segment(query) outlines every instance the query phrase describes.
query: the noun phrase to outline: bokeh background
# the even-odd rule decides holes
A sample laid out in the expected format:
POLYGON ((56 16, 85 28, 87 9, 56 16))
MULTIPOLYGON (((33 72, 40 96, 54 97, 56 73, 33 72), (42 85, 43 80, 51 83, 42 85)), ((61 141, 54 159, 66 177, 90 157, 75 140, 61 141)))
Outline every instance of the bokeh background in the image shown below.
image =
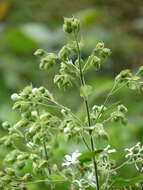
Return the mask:
MULTIPOLYGON (((37 87, 43 85, 53 92, 59 101, 65 105, 70 106, 81 118, 83 114, 83 106, 76 87, 63 93, 53 83, 53 77, 56 71, 52 70, 48 73, 39 70, 39 60, 33 56, 33 52, 38 48, 43 48, 50 52, 57 52, 66 41, 66 37, 62 31, 63 17, 69 17, 73 15, 81 19, 82 23, 82 30, 84 47, 82 53, 82 58, 87 58, 98 41, 104 41, 106 46, 112 50, 112 55, 103 66, 101 72, 90 71, 86 77, 88 83, 93 85, 95 89, 90 101, 90 105, 97 104, 101 104, 103 101, 107 92, 111 88, 113 78, 123 69, 129 68, 136 71, 139 66, 143 64, 143 0, 137 0, 74 0, 70 1, 64 0, 26 0, 22 1, 16 0, 0 0, 0 122, 7 120, 14 123, 18 118, 18 114, 12 111, 12 102, 9 97, 13 92, 17 92, 27 85, 32 84, 37 87)), ((125 104, 129 108, 128 116, 129 122, 126 128, 120 124, 109 125, 107 129, 111 137, 109 144, 120 152, 114 156, 119 164, 124 160, 123 153, 123 149, 134 144, 139 141, 143 141, 143 94, 138 92, 130 91, 126 87, 114 96, 113 101, 117 101, 121 99, 121 103, 125 104)), ((55 155, 62 156, 66 153, 67 149, 66 145, 58 147, 59 142, 55 142, 55 155)), ((135 168, 129 168, 131 177, 135 175, 135 168)), ((129 173, 122 170, 120 175, 127 177, 129 173)), ((1 159, 6 155, 2 154, 1 159)), ((0 132, 2 134, 2 129, 0 132)))

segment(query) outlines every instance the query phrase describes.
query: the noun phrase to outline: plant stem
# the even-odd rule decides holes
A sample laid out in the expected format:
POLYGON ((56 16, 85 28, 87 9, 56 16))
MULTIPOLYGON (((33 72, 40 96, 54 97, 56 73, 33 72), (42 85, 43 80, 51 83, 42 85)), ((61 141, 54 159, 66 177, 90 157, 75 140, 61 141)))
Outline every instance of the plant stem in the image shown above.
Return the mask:
MULTIPOLYGON (((43 142, 45 155, 47 162, 49 160, 47 150, 46 146, 45 141, 43 142)), ((51 174, 51 171, 49 167, 48 168, 49 174, 51 174)))
MULTIPOLYGON (((83 85, 84 87, 85 83, 84 78, 82 70, 81 59, 81 54, 78 41, 77 35, 74 33, 74 35, 76 42, 78 53, 78 57, 79 65, 80 75, 81 85, 83 85)), ((96 180, 97 188, 97 190, 100 190, 98 176, 98 171, 97 166, 96 157, 94 157, 93 160, 94 167, 96 180)), ((90 114, 88 100, 86 99, 84 99, 86 109, 88 120, 88 125, 90 128, 91 124, 90 114)), ((95 150, 94 143, 92 135, 92 130, 89 131, 90 138, 91 148, 94 153, 95 150)))

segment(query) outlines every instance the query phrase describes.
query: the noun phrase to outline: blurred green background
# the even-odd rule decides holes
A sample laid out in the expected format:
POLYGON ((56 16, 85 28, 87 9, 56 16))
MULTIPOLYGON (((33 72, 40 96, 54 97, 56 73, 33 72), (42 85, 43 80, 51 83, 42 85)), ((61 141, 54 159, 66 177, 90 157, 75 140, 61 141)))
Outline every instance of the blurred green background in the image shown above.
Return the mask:
MULTIPOLYGON (((142 64, 143 56, 143 0, 137 0, 74 0, 70 1, 64 0, 27 0, 23 1, 15 0, 0 0, 0 122, 7 120, 13 122, 19 117, 11 110, 12 104, 10 96, 13 92, 17 92, 24 87, 32 83, 35 87, 44 86, 53 92, 59 101, 70 107, 81 116, 83 115, 83 106, 76 87, 63 93, 53 83, 53 77, 56 71, 54 70, 48 73, 39 70, 38 59, 33 56, 33 52, 38 48, 43 48, 50 52, 57 52, 66 41, 66 37, 62 31, 63 17, 70 17, 73 15, 81 19, 82 23, 82 30, 84 47, 82 53, 82 58, 87 58, 98 41, 104 41, 106 46, 112 50, 112 55, 106 62, 100 72, 92 71, 86 75, 87 82, 93 85, 95 90, 91 98, 90 104, 101 104, 103 101, 107 92, 111 87, 113 78, 123 69, 129 68, 135 71, 142 64)), ((143 94, 129 90, 125 88, 114 96, 113 101, 117 101, 121 99, 121 103, 128 107, 128 114, 129 124, 125 127, 120 124, 109 125, 108 130, 111 138, 109 144, 118 150, 121 156, 117 155, 113 156, 117 159, 117 163, 121 162, 123 158, 123 148, 130 146, 137 142, 143 140, 143 94)), ((64 155, 68 148, 63 144, 62 148, 57 146, 57 154, 64 155)), ((125 177, 128 176, 128 173, 122 172, 125 177)), ((130 175, 134 175, 133 171, 130 175)))

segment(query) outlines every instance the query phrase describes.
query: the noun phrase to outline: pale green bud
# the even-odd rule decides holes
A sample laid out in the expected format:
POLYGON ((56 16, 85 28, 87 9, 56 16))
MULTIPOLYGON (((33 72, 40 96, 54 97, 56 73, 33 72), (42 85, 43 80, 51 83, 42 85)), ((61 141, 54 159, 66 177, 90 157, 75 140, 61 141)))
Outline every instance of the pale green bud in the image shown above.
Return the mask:
POLYGON ((23 178, 24 181, 28 181, 32 179, 32 175, 29 173, 28 173, 24 175, 23 178))
POLYGON ((68 33, 77 32, 75 33, 79 32, 80 28, 80 20, 77 19, 73 17, 71 18, 64 18, 64 23, 63 28, 64 32, 68 33))
POLYGON ((48 162, 44 160, 45 161, 42 161, 39 165, 40 170, 41 169, 47 167, 48 166, 48 162))
POLYGON ((94 56, 93 59, 92 63, 95 69, 95 70, 99 70, 100 68, 101 59, 96 56, 94 56))
POLYGON ((10 168, 6 168, 5 171, 8 175, 13 176, 15 175, 15 173, 14 169, 10 168))
POLYGON ((6 121, 2 123, 2 127, 7 130, 9 127, 10 129, 10 123, 9 125, 8 121, 6 121))
POLYGON ((44 56, 45 52, 43 49, 37 49, 34 53, 35 56, 41 56, 39 57, 44 56))
POLYGON ((128 109, 123 105, 119 105, 118 108, 119 111, 124 113, 128 112, 128 109))
POLYGON ((24 168, 26 163, 24 162, 26 161, 21 160, 23 161, 18 161, 17 163, 17 167, 20 169, 24 168))
POLYGON ((98 42, 95 49, 96 51, 101 50, 104 48, 104 43, 102 42, 98 42))
POLYGON ((100 54, 104 60, 106 58, 109 56, 110 56, 111 52, 111 50, 107 48, 103 48, 101 52, 100 53, 100 54))

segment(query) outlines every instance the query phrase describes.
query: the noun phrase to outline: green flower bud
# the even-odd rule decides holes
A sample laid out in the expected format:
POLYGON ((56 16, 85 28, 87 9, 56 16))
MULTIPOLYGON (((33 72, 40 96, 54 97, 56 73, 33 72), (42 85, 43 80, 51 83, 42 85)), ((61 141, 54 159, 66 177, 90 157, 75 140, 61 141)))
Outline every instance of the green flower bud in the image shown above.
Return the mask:
POLYGON ((17 160, 24 160, 28 159, 28 155, 26 153, 22 153, 24 154, 21 154, 17 156, 17 160))
POLYGON ((15 173, 14 169, 10 168, 6 168, 5 171, 8 175, 13 176, 15 175, 15 173))
POLYGON ((9 125, 8 121, 6 121, 2 123, 2 127, 7 130, 9 127, 10 129, 10 123, 9 125))
POLYGON ((100 69, 100 67, 101 59, 96 56, 94 56, 93 59, 92 63, 96 71, 100 69))
POLYGON ((119 111, 123 113, 127 113, 128 111, 128 109, 123 105, 119 105, 118 108, 119 111))
POLYGON ((45 52, 45 51, 41 49, 37 49, 34 53, 35 56, 41 56, 39 57, 44 56, 45 52))
POLYGON ((133 149, 133 153, 135 154, 139 154, 138 153, 140 149, 140 147, 139 146, 135 146, 133 149))
POLYGON ((16 110, 21 108, 21 103, 20 102, 16 102, 13 107, 13 108, 11 109, 16 110))
POLYGON ((45 161, 43 161, 39 164, 39 168, 42 169, 47 167, 48 166, 48 162, 44 160, 45 161))
POLYGON ((111 50, 107 48, 103 48, 101 52, 100 53, 101 57, 104 59, 108 57, 109 55, 110 57, 111 51, 111 50))
POLYGON ((70 50, 72 49, 67 46, 62 46, 64 47, 60 50, 58 55, 61 59, 66 60, 70 55, 72 50, 70 50))
POLYGON ((43 95, 46 91, 47 90, 43 87, 40 87, 39 89, 39 93, 40 91, 43 95))
POLYGON ((23 179, 24 181, 28 181, 32 179, 32 175, 29 173, 28 173, 24 175, 23 179))
POLYGON ((104 140, 109 140, 109 137, 106 131, 102 129, 101 128, 98 132, 98 137, 104 140))
POLYGON ((25 161, 19 161, 17 162, 17 166, 20 170, 21 169, 25 167, 25 161))
POLYGON ((80 20, 79 20, 75 18, 74 19, 72 23, 72 25, 73 31, 78 32, 80 31, 80 20))
POLYGON ((64 23, 63 28, 64 32, 68 33, 72 33, 74 31, 75 32, 79 32, 80 28, 80 20, 77 19, 73 17, 71 18, 64 18, 64 23))
POLYGON ((129 80, 130 77, 132 77, 132 75, 130 71, 131 70, 126 69, 126 70, 121 71, 119 75, 118 74, 116 78, 115 79, 115 80, 120 82, 124 82, 128 80, 129 80))
POLYGON ((54 79, 54 83, 58 85, 59 88, 64 88, 65 89, 72 86, 71 79, 70 75, 66 74, 61 74, 63 75, 55 75, 54 79))
POLYGON ((55 54, 51 53, 49 54, 47 55, 49 56, 47 56, 42 59, 41 58, 40 69, 50 70, 48 69, 52 68, 56 63, 56 61, 58 58, 55 54))
POLYGON ((98 42, 96 46, 95 51, 98 51, 103 49, 104 47, 104 43, 102 42, 98 42))

